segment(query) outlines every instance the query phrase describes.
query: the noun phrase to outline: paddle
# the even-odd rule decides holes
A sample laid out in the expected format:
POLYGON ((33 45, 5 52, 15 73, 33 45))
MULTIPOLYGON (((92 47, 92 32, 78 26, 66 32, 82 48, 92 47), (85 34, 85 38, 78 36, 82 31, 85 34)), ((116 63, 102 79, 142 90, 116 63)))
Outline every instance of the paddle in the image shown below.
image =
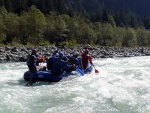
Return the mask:
POLYGON ((95 73, 98 74, 99 72, 99 70, 95 69, 95 68, 94 64, 93 66, 95 70, 95 73))
POLYGON ((32 77, 26 84, 25 86, 27 86, 31 83, 32 79, 32 77))
POLYGON ((81 69, 77 68, 76 67, 76 71, 82 76, 84 76, 84 74, 81 69))

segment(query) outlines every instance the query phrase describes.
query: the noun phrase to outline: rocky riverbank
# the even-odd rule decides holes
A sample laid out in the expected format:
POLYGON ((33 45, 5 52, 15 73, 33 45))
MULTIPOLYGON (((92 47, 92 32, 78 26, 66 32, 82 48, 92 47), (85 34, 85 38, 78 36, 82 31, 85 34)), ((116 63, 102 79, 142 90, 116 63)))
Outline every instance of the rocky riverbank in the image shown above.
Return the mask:
MULTIPOLYGON (((94 58, 98 59, 99 58, 106 58, 123 57, 127 57, 144 56, 150 56, 150 47, 146 47, 132 48, 128 48, 124 47, 120 48, 110 47, 91 47, 87 48, 90 50, 90 55, 94 58)), ((30 54, 33 48, 27 46, 17 47, 11 47, 3 46, 5 47, 0 47, 0 63, 7 62, 25 62, 27 58, 28 54, 30 54)), ((48 47, 42 46, 37 46, 35 49, 37 50, 39 54, 46 56, 46 59, 48 59, 57 48, 58 47, 52 46, 46 46, 48 47)), ((74 48, 70 47, 63 47, 58 49, 65 52, 65 54, 68 54, 73 52, 74 50, 74 48)), ((82 47, 77 47, 76 50, 78 50, 80 52, 84 50, 84 48, 82 47)))

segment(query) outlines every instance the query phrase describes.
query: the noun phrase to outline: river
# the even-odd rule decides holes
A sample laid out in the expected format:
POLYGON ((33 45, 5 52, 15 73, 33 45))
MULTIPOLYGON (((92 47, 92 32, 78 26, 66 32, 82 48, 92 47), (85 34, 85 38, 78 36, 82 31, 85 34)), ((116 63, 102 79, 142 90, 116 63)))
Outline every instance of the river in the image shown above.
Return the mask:
POLYGON ((94 63, 97 70, 99 70, 99 74, 95 74, 94 70, 91 74, 83 76, 78 75, 74 76, 70 76, 64 79, 57 83, 41 82, 34 83, 32 86, 25 86, 26 82, 23 78, 24 72, 28 70, 25 62, 13 63, 1 63, 0 66, 0 113, 150 113, 150 56, 145 56, 143 57, 117 58, 109 58, 94 60, 94 63))

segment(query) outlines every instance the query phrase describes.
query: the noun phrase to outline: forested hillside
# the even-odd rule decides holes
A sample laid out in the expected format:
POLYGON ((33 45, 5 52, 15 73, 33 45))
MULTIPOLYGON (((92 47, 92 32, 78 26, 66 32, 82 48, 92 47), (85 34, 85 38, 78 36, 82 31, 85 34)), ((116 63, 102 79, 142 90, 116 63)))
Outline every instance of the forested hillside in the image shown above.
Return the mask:
POLYGON ((72 8, 77 11, 86 10, 88 12, 97 12, 101 10, 102 9, 107 9, 112 11, 125 10, 129 12, 135 13, 136 15, 143 16, 145 15, 146 16, 150 14, 150 9, 149 4, 150 6, 150 1, 148 0, 87 0, 89 1, 85 0, 64 0, 68 7, 72 8))
POLYGON ((70 45, 85 44, 90 44, 104 46, 126 46, 130 47, 145 46, 150 46, 150 34, 149 30, 150 28, 150 24, 149 7, 150 1, 146 0, 84 0, 0 0, 0 43, 3 44, 13 45, 14 44, 41 45, 45 45, 54 44, 57 42, 62 43, 66 43, 69 47, 70 45))

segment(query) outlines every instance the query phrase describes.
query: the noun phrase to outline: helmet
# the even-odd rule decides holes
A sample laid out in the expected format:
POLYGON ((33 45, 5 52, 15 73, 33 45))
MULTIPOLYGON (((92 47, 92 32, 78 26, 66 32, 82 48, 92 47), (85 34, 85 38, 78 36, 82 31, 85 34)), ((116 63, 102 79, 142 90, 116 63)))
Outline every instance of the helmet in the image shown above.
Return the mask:
POLYGON ((75 56, 79 55, 79 52, 76 51, 72 54, 75 56))
POLYGON ((58 57, 59 55, 59 53, 57 53, 53 56, 58 57))
POLYGON ((40 57, 40 54, 36 53, 36 57, 40 57))
POLYGON ((87 54, 89 53, 89 50, 87 49, 85 49, 84 53, 87 54))
POLYGON ((36 55, 37 51, 34 49, 33 49, 31 54, 34 55, 36 55))
POLYGON ((58 53, 59 57, 63 57, 64 56, 63 52, 60 52, 58 53))
POLYGON ((33 49, 32 52, 36 53, 38 51, 35 49, 33 49))

